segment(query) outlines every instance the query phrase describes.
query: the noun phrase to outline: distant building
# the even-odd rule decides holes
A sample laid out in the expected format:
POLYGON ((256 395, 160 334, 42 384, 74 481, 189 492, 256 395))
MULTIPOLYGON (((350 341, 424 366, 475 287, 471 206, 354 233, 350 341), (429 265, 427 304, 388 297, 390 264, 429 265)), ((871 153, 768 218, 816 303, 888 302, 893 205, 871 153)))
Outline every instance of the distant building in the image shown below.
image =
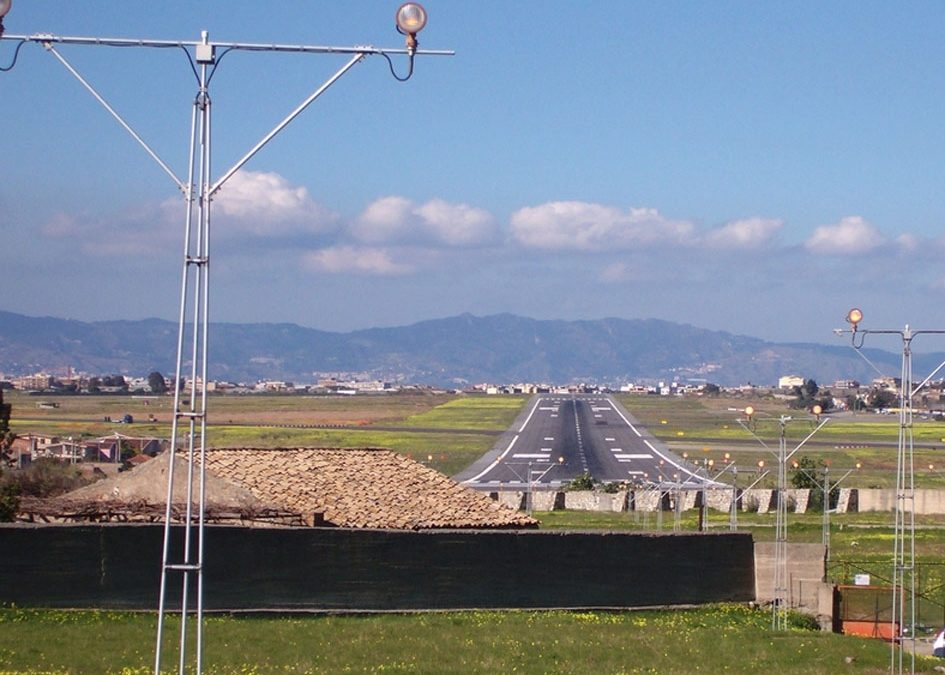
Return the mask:
POLYGON ((792 389, 795 387, 800 387, 804 385, 804 378, 795 375, 781 376, 778 381, 778 389, 792 389))

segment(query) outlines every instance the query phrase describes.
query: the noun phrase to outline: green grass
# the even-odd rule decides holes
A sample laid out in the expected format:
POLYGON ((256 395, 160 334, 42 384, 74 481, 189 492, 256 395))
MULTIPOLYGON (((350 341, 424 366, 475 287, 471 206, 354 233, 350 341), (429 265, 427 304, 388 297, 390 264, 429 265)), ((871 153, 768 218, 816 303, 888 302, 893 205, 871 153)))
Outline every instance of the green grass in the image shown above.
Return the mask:
MULTIPOLYGON (((792 617, 792 628, 785 632, 770 631, 770 612, 734 605, 719 605, 690 610, 622 612, 577 611, 513 612, 478 611, 405 615, 309 616, 211 616, 205 621, 204 672, 210 675, 257 673, 566 673, 769 672, 787 673, 838 672, 853 668, 858 672, 881 673, 888 667, 889 647, 883 642, 812 631, 805 620, 792 617), (845 665, 845 657, 854 657, 854 666, 845 665)), ((154 615, 111 612, 0 609, 0 673, 148 673, 153 664, 154 615)), ((164 663, 168 670, 177 669, 172 646, 179 626, 175 616, 167 623, 164 663)), ((917 657, 917 672, 931 672, 937 660, 917 657)))
POLYGON ((464 396, 454 399, 425 412, 410 416, 401 423, 406 427, 462 429, 477 429, 503 431, 511 425, 530 397, 526 396, 464 396))

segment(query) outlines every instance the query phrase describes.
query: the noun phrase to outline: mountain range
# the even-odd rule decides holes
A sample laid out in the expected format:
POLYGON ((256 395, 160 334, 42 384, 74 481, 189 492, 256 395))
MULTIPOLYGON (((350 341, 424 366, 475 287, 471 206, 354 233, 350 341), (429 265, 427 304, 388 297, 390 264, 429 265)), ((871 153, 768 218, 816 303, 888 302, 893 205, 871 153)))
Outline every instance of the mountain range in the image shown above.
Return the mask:
MULTIPOLYGON (((538 320, 507 314, 480 317, 465 314, 403 326, 342 332, 323 331, 285 323, 234 324, 217 322, 210 326, 210 378, 230 381, 287 380, 299 383, 312 383, 320 373, 358 373, 367 378, 443 386, 485 382, 502 383, 527 382, 616 384, 629 381, 654 380, 707 381, 726 386, 749 383, 773 386, 782 375, 797 375, 827 384, 841 378, 870 382, 879 373, 851 348, 848 337, 834 345, 778 343, 654 319, 538 320)), ((144 375, 155 370, 170 375, 174 370, 177 323, 157 319, 87 322, 0 312, 0 374, 25 374, 43 371, 58 374, 68 367, 87 373, 144 375)), ((863 352, 883 374, 899 376, 900 354, 872 349, 863 352)), ((942 355, 915 356, 915 371, 930 369, 943 361, 942 355)))

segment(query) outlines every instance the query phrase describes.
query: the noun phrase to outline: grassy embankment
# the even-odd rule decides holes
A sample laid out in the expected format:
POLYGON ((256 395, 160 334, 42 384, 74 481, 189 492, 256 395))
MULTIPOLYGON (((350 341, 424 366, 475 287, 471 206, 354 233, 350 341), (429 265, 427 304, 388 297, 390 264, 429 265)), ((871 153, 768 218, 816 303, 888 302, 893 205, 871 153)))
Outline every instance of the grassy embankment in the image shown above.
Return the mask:
MULTIPOLYGON (((491 612, 485 611, 407 615, 344 616, 208 616, 205 632, 205 674, 383 672, 406 673, 615 673, 730 672, 827 673, 848 670, 880 674, 888 669, 889 649, 885 642, 814 632, 801 620, 786 632, 772 633, 769 612, 740 606, 725 605, 673 612, 491 612)), ((148 673, 153 665, 154 614, 35 610, 0 609, 0 673, 148 673)), ((917 657, 917 672, 931 672, 939 660, 917 657)), ((163 658, 167 668, 176 670, 176 657, 169 650, 163 658)), ((178 622, 172 616, 167 626, 168 635, 176 635, 178 622)))

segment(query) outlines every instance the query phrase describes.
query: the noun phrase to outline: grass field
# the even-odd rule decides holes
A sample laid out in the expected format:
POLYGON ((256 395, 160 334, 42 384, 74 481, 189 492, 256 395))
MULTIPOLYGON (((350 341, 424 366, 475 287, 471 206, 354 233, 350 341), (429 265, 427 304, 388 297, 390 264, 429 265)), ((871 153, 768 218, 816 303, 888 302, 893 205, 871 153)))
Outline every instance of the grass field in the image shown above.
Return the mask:
MULTIPOLYGON (((794 617, 787 632, 771 632, 769 612, 730 604, 680 611, 601 612, 597 611, 498 612, 484 611, 403 615, 331 616, 209 616, 205 624, 204 671, 207 675, 291 673, 723 673, 830 673, 851 670, 864 673, 883 673, 888 669, 889 647, 883 642, 811 631, 809 621, 794 617)), ((153 665, 154 615, 110 612, 0 609, 0 673, 148 673, 153 665)), ((932 672, 939 660, 917 656, 917 672, 932 672)), ((168 649, 163 658, 168 669, 176 669, 176 656, 168 649)), ((167 626, 169 644, 178 630, 174 616, 167 626)))
MULTIPOLYGON (((406 393, 369 396, 216 395, 209 397, 209 443, 217 447, 386 447, 422 460, 452 476, 492 447, 496 435, 510 425, 530 397, 406 393), (316 425, 349 427, 344 429, 310 428, 316 425), (381 430, 373 427, 397 428, 403 431, 381 430)), ((749 403, 757 410, 755 431, 771 449, 778 446, 778 425, 773 421, 783 414, 796 417, 785 429, 790 444, 795 444, 813 429, 804 412, 790 409, 783 401, 767 398, 618 395, 618 399, 655 435, 680 454, 685 453, 697 461, 709 456, 719 462, 726 451, 737 464, 745 481, 760 459, 771 469, 775 457, 736 422, 749 403)), ((13 406, 12 430, 86 439, 118 432, 144 436, 169 437, 172 401, 170 397, 86 396, 35 397, 12 391, 6 398, 13 406), (103 422, 104 416, 119 419, 128 412, 137 420, 131 426, 103 422), (37 407, 42 400, 60 404, 55 410, 37 407), (149 414, 158 421, 148 423, 149 414)), ((829 463, 837 478, 859 461, 863 466, 843 482, 846 487, 894 487, 898 422, 896 416, 865 414, 832 418, 798 454, 829 463)), ((945 488, 945 423, 919 420, 914 424, 916 487, 945 488)), ((773 473, 759 487, 773 487, 775 480, 773 473)))

